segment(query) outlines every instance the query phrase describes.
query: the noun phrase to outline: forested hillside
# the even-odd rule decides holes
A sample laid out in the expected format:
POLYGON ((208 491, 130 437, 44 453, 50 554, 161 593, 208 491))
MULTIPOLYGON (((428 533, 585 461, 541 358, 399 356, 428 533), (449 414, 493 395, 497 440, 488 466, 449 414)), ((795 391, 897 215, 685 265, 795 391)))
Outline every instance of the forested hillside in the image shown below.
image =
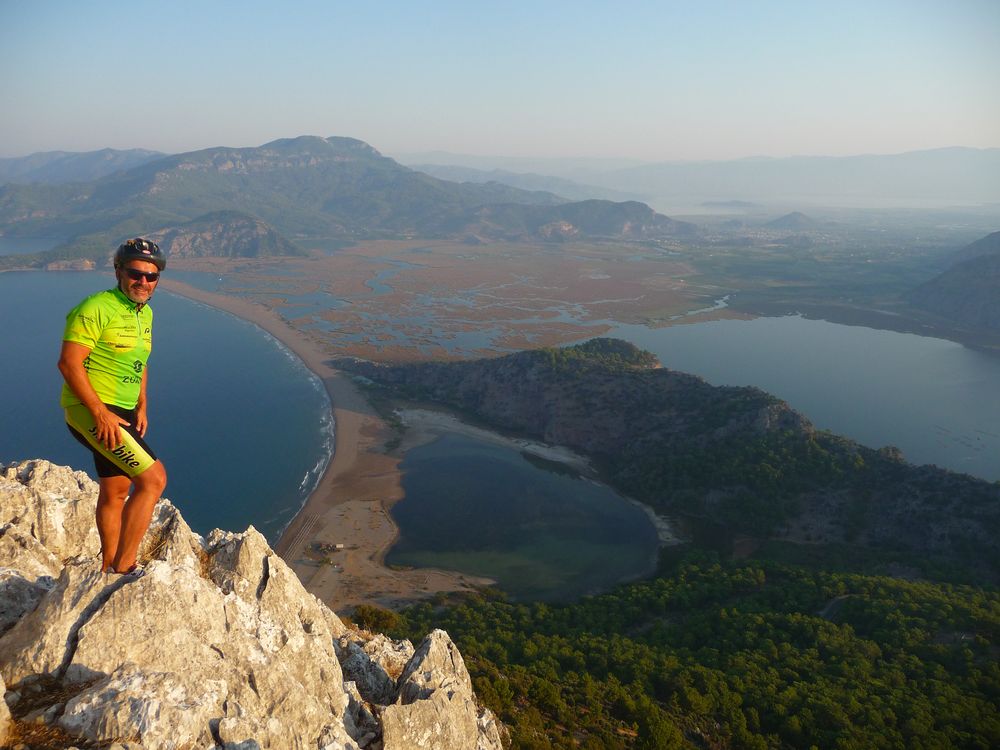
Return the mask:
POLYGON ((949 748, 990 748, 1000 746, 1000 672, 996 648, 1000 625, 1000 596, 993 590, 856 573, 858 560, 837 572, 775 561, 780 549, 762 559, 730 563, 698 551, 665 562, 658 577, 571 605, 513 604, 481 597, 448 608, 424 603, 400 615, 363 607, 355 616, 362 622, 414 637, 432 627, 445 627, 466 655, 478 695, 511 727, 514 748, 835 748, 842 750, 949 748))

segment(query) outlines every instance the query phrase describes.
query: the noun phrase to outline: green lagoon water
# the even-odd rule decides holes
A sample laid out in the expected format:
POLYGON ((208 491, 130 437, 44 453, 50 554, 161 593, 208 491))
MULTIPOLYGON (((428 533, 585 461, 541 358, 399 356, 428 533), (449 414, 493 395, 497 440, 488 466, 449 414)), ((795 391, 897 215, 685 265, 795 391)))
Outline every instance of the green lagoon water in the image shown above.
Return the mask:
POLYGON ((402 463, 405 500, 395 505, 391 511, 401 530, 401 538, 388 554, 387 564, 420 567, 441 567, 496 579, 500 588, 518 600, 566 600, 607 588, 623 580, 641 576, 652 568, 658 547, 657 535, 647 514, 605 486, 594 483, 557 464, 526 456, 517 450, 455 434, 446 434, 433 442, 410 450, 402 463))

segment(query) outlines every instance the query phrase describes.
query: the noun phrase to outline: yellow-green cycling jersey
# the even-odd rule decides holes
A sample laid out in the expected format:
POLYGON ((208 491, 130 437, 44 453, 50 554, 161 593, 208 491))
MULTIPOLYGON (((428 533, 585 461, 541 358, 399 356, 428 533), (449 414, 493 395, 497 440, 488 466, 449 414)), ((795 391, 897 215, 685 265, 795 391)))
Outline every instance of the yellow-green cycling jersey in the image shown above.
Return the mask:
MULTIPOLYGON (((92 350, 83 363, 93 388, 103 402, 127 409, 133 409, 138 402, 143 374, 151 349, 152 310, 148 306, 135 304, 119 289, 115 288, 97 293, 85 299, 68 313, 63 340, 80 344, 92 350)), ((76 394, 64 382, 60 403, 63 408, 82 403, 76 394)))

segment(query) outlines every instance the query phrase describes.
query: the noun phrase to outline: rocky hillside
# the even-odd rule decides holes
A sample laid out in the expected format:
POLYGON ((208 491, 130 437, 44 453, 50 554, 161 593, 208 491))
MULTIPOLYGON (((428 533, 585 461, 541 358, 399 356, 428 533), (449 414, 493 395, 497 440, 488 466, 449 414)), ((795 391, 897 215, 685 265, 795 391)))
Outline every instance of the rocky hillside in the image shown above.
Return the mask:
POLYGON ((218 211, 237 211, 258 219, 293 240, 349 242, 369 238, 484 236, 536 240, 561 239, 568 233, 575 237, 612 237, 623 239, 667 236, 690 227, 657 214, 644 204, 592 201, 570 204, 548 192, 522 190, 495 182, 483 184, 448 182, 402 166, 362 141, 350 138, 306 136, 275 141, 255 148, 216 148, 169 156, 91 182, 66 185, 0 185, 0 234, 19 237, 67 237, 66 244, 45 254, 0 258, 0 269, 83 257, 94 258, 127 237, 161 231, 218 211))
POLYGON ((652 355, 622 341, 598 339, 576 347, 530 351, 495 359, 450 363, 424 363, 395 366, 343 361, 342 366, 385 388, 393 396, 448 405, 499 429, 569 447, 589 456, 613 485, 662 512, 692 514, 743 532, 811 542, 846 542, 958 562, 993 580, 999 577, 1000 557, 994 540, 1000 529, 1000 486, 930 466, 909 466, 894 448, 876 450, 816 429, 782 400, 755 388, 713 387, 698 377, 660 367, 652 355))
POLYGON ((303 589, 298 579, 252 527, 241 535, 217 530, 204 539, 191 531, 174 505, 161 500, 139 556, 147 571, 140 578, 99 573, 99 542, 94 524, 97 485, 84 474, 43 461, 29 461, 0 470, 0 695, 0 745, 63 748, 123 747, 132 750, 175 750, 179 748, 377 750, 440 749, 501 750, 500 728, 489 711, 479 708, 462 657, 444 631, 431 632, 418 647, 347 627, 335 614, 303 589))
POLYGON ((169 258, 211 257, 253 257, 305 255, 306 253, 262 221, 242 213, 233 211, 221 211, 202 216, 176 227, 169 227, 145 236, 158 243, 169 258))
POLYGON ((955 256, 958 262, 940 275, 911 291, 907 296, 908 301, 915 306, 945 317, 961 326, 1000 330, 1000 232, 995 232, 961 249, 955 256))

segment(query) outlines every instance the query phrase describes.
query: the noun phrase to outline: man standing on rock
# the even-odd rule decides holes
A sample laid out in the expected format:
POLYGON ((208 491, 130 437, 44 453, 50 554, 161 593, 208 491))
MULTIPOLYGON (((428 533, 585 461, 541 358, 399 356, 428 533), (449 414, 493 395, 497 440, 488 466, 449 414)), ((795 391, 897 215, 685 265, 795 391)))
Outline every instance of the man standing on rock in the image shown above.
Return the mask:
POLYGON ((101 572, 136 573, 138 547, 151 521, 153 510, 166 485, 165 468, 143 439, 147 429, 147 362, 151 349, 152 310, 147 306, 165 266, 165 257, 155 243, 139 238, 123 243, 113 256, 117 287, 87 297, 68 313, 58 367, 65 380, 60 401, 71 434, 92 451, 100 487, 96 516, 102 549, 101 572))

